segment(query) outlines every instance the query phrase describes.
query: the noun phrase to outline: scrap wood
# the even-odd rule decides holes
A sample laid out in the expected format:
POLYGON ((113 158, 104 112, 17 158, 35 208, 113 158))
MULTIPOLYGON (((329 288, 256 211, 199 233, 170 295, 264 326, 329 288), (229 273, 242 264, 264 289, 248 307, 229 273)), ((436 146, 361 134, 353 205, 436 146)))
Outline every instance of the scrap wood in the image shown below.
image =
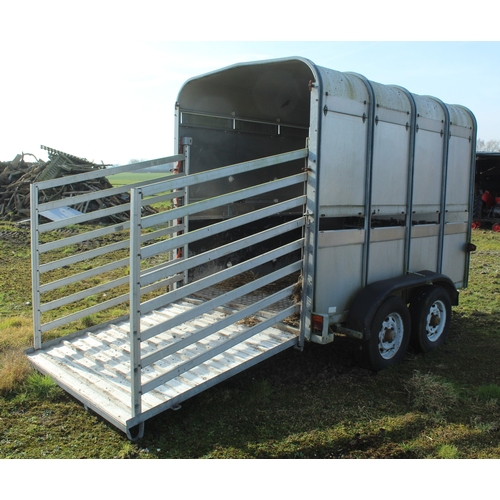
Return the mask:
MULTIPOLYGON (((18 221, 30 217, 30 183, 89 172, 111 166, 104 164, 97 164, 86 159, 43 146, 40 147, 48 152, 49 161, 45 162, 28 153, 17 154, 12 162, 0 162, 0 220, 18 221), (33 156, 36 161, 32 162, 25 161, 25 156, 33 156)), ((108 189, 113 187, 105 176, 97 179, 93 179, 48 189, 41 191, 39 197, 39 202, 43 203, 62 198, 108 189)), ((120 205, 130 202, 129 194, 125 193, 80 204, 76 209, 81 212, 85 213, 97 210, 100 208, 120 205)), ((110 216, 111 221, 122 222, 129 219, 129 215, 128 211, 110 216)), ((145 213, 150 214, 156 212, 152 207, 144 207, 145 213)))

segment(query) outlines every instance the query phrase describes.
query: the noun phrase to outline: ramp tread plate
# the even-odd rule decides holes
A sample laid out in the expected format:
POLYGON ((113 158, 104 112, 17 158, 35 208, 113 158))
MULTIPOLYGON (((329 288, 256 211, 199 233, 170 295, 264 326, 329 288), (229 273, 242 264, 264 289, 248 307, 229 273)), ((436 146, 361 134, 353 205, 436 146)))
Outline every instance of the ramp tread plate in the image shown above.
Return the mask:
MULTIPOLYGON (((64 339, 60 342, 45 349, 34 351, 28 356, 35 367, 53 377, 66 390, 119 427, 125 428, 131 416, 129 325, 126 321, 106 326, 101 331, 87 332, 70 340, 64 339)), ((202 385, 213 385, 218 377, 227 379, 228 373, 245 364, 255 364, 259 357, 268 357, 274 349, 281 350, 283 345, 291 345, 296 339, 296 333, 271 327, 196 366, 143 395, 142 400, 144 412, 165 404, 186 394, 195 394, 202 385)), ((162 359, 142 369, 142 383, 162 375, 179 365, 212 348, 224 340, 247 330, 249 326, 237 323, 229 326, 162 359)), ((154 337, 141 345, 143 356, 164 348, 226 316, 224 312, 216 310, 154 337)), ((195 302, 182 301, 171 307, 152 312, 141 322, 155 325, 196 306, 195 302)))

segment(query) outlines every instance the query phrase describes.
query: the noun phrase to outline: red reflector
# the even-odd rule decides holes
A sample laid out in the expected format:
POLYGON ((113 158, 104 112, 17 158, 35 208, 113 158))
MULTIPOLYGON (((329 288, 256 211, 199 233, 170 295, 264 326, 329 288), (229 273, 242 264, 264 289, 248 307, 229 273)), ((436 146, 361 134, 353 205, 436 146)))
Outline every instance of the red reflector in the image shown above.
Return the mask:
POLYGON ((323 318, 322 316, 313 314, 311 320, 312 318, 312 325, 313 329, 319 330, 322 331, 323 327, 323 318))

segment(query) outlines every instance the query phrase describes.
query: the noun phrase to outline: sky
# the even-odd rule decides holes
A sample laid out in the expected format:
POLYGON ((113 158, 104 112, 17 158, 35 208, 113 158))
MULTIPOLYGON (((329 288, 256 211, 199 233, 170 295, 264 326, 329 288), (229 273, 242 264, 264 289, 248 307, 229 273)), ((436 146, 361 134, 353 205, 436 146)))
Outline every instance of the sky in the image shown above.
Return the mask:
MULTIPOLYGON (((400 85, 415 94, 435 96, 447 103, 465 105, 475 114, 478 124, 478 137, 484 140, 500 139, 498 120, 500 113, 500 42, 483 38, 480 31, 477 40, 450 41, 443 37, 435 37, 433 42, 419 40, 417 36, 440 32, 440 15, 424 17, 431 29, 425 32, 417 23, 407 40, 396 31, 394 40, 377 40, 377 31, 349 30, 329 30, 337 38, 309 40, 302 34, 300 18, 284 24, 278 22, 278 12, 272 10, 263 24, 251 16, 246 30, 228 22, 215 38, 209 18, 202 22, 205 9, 198 13, 198 24, 189 22, 191 12, 184 8, 178 9, 174 16, 159 18, 148 0, 144 0, 135 11, 125 7, 128 17, 108 25, 104 20, 113 18, 113 10, 103 8, 96 26, 88 11, 77 9, 59 19, 53 19, 38 7, 34 15, 26 17, 18 1, 14 11, 6 12, 18 22, 4 23, 10 30, 2 32, 0 50, 0 161, 11 161, 17 154, 30 153, 41 159, 48 158, 40 145, 64 151, 98 163, 125 164, 132 160, 152 159, 174 154, 174 107, 179 90, 188 79, 235 63, 295 56, 308 58, 317 65, 341 71, 353 71, 379 83, 400 85), (263 31, 248 30, 248 25, 261 27, 263 31)), ((318 31, 324 37, 329 35, 323 29, 318 31)), ((325 16, 323 28, 329 25, 325 16)), ((318 23, 309 23, 310 29, 318 23)))
MULTIPOLYGON (((498 3, 482 0, 469 4, 419 0, 418 4, 391 0, 345 2, 265 1, 238 2, 222 0, 180 2, 153 0, 71 0, 18 1, 0 2, 0 161, 11 161, 17 154, 29 153, 46 160, 42 145, 107 164, 126 164, 132 159, 151 159, 174 154, 174 107, 180 87, 188 79, 235 63, 295 56, 308 58, 316 64, 340 71, 353 71, 379 83, 400 85, 417 94, 434 96, 450 104, 461 104, 472 110, 478 122, 478 136, 484 140, 500 139, 500 98, 500 46, 498 31, 498 3)), ((478 485, 469 461, 460 478, 471 478, 470 495, 478 494, 478 485)), ((311 482, 276 482, 282 494, 284 484, 307 488, 302 494, 310 494, 311 482)), ((461 481, 444 484, 444 492, 465 491, 461 481)), ((356 479, 361 469, 364 477, 374 467, 356 463, 356 479)), ((111 487, 123 486, 129 495, 131 482, 110 483, 111 487)), ((135 482, 131 487, 142 488, 137 493, 144 494, 144 483, 135 482)), ((318 474, 318 463, 313 463, 315 478, 330 476, 318 474)), ((478 475, 486 465, 478 463, 478 475)), ((62 478, 73 479, 70 473, 62 478)), ((59 493, 52 488, 51 495, 59 493)))

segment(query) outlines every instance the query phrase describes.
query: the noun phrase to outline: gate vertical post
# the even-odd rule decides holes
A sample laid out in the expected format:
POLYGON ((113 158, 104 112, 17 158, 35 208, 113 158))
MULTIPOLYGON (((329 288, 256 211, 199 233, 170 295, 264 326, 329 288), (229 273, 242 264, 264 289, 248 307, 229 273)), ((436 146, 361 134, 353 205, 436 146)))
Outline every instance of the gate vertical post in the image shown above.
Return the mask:
POLYGON ((315 255, 314 256, 315 227, 316 199, 314 193, 316 192, 317 174, 317 157, 314 151, 311 151, 311 140, 309 137, 306 142, 307 153, 305 157, 305 161, 304 170, 308 173, 304 185, 304 192, 306 195, 306 202, 303 208, 303 212, 305 220, 303 231, 304 244, 302 254, 303 267, 302 272, 302 291, 300 315, 300 330, 298 344, 298 348, 303 349, 306 339, 309 340, 311 336, 311 319, 313 307, 313 278, 315 255))
POLYGON ((132 188, 130 196, 131 200, 130 217, 130 274, 129 278, 130 330, 130 355, 131 377, 131 405, 132 417, 140 415, 142 410, 141 399, 142 394, 141 373, 141 342, 140 321, 141 317, 140 306, 140 274, 141 252, 140 242, 141 234, 141 216, 142 188, 132 188))
POLYGON ((34 349, 37 350, 41 348, 42 340, 41 324, 40 301, 40 276, 39 272, 40 268, 39 241, 39 219, 38 203, 39 197, 39 190, 37 184, 30 184, 30 209, 31 243, 31 262, 32 284, 32 306, 33 320, 34 342, 34 349))
MULTIPOLYGON (((190 147, 192 143, 192 138, 188 137, 182 138, 183 153, 185 158, 183 171, 186 176, 190 174, 190 147)), ((184 188, 185 192, 184 197, 184 205, 189 205, 189 187, 185 186, 184 188)), ((185 216, 183 219, 184 233, 189 232, 189 217, 185 216)), ((183 256, 185 259, 188 258, 188 244, 185 244, 183 248, 183 256)), ((183 283, 185 286, 188 282, 188 269, 184 273, 184 279, 183 283)))

